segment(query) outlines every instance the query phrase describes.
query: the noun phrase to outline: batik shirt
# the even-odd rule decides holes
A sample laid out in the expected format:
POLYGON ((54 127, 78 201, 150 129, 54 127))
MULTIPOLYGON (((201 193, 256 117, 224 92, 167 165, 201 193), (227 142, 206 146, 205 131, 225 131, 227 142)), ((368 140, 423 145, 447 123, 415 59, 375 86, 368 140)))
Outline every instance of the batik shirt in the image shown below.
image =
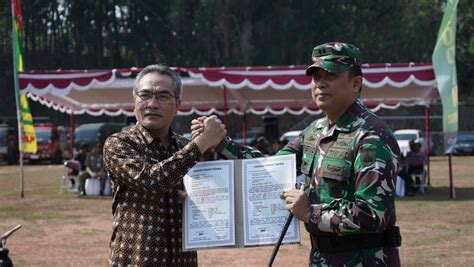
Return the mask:
MULTIPOLYGON (((304 225, 309 233, 316 236, 328 235, 339 236, 355 234, 378 233, 394 225, 396 221, 394 198, 396 175, 398 170, 399 148, 391 130, 387 125, 357 100, 345 112, 334 125, 330 125, 326 117, 313 122, 294 140, 277 153, 277 155, 296 154, 298 174, 304 174, 310 186, 308 194, 312 204, 309 222, 304 225)), ((400 265, 398 248, 377 248, 335 253, 322 253, 312 249, 310 257, 310 266, 396 266, 400 265)), ((241 147, 231 141, 220 154, 228 158, 249 158, 261 156, 258 152, 241 147)))
POLYGON ((113 200, 112 211, 115 219, 110 245, 110 264, 117 266, 137 265, 144 266, 197 266, 197 252, 182 252, 182 211, 183 205, 179 201, 177 189, 184 190, 182 178, 202 157, 198 147, 195 143, 189 143, 189 140, 170 131, 170 144, 166 149, 158 138, 154 138, 148 130, 138 125, 125 132, 117 133, 108 138, 104 147, 104 155, 105 165, 111 179, 113 191, 113 200))

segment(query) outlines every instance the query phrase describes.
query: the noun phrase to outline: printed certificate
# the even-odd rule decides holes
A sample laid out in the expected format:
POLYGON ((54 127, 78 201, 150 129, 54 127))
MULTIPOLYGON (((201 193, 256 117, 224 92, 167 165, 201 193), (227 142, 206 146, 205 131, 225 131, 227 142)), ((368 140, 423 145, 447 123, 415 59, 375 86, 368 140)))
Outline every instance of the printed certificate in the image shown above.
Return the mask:
POLYGON ((234 193, 234 183, 233 178, 234 166, 233 161, 218 161, 202 162, 193 167, 184 178, 184 182, 187 194, 188 194, 185 200, 184 219, 185 226, 183 231, 184 237, 183 241, 184 249, 189 250, 199 248, 206 248, 228 246, 235 245, 234 193))
MULTIPOLYGON (((279 197, 283 191, 293 188, 296 182, 295 155, 288 155, 286 156, 278 156, 248 160, 242 161, 242 183, 244 234, 244 246, 250 246, 276 243, 289 214, 284 200, 279 197)), ((293 219, 282 243, 295 243, 300 241, 299 224, 298 219, 293 219)))
MULTIPOLYGON (((183 222, 183 251, 225 247, 239 247, 269 245, 275 244, 279 238, 283 227, 289 215, 285 202, 279 197, 283 191, 294 187, 296 179, 296 161, 294 155, 289 155, 243 160, 226 160, 202 162, 193 167, 184 178, 184 182, 187 195, 184 205, 183 222)), ((283 243, 300 243, 299 221, 294 218, 285 236, 283 243)))

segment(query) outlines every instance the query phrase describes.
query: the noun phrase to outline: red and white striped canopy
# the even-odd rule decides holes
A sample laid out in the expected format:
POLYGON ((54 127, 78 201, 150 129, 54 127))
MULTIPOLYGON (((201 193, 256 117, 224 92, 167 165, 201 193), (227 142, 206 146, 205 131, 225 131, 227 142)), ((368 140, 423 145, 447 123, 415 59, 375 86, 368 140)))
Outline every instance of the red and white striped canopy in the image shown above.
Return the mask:
MULTIPOLYGON (((292 114, 299 114, 303 113, 316 114, 321 112, 315 105, 310 96, 311 77, 305 76, 305 66, 295 66, 273 67, 263 67, 196 68, 175 68, 182 76, 184 91, 179 115, 187 115, 195 113, 202 115, 232 113, 240 114, 247 112, 258 114, 282 114, 288 112, 292 114)), ((133 116, 133 101, 131 92, 134 84, 134 78, 141 69, 131 68, 132 69, 47 71, 32 71, 20 73, 20 86, 22 93, 26 93, 32 99, 62 112, 81 114, 85 113, 96 116, 104 114, 112 116, 123 114, 133 116)), ((400 106, 427 105, 437 97, 435 78, 432 65, 428 63, 411 63, 407 64, 383 64, 363 65, 364 85, 361 98, 373 111, 382 108, 396 108, 400 106)))

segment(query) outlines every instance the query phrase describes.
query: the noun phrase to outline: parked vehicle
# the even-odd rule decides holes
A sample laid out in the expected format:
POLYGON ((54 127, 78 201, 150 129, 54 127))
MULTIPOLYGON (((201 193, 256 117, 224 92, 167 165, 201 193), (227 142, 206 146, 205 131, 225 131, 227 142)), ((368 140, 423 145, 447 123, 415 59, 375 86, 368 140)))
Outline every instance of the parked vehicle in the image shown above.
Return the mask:
POLYGON ((29 160, 31 164, 43 160, 50 160, 54 164, 58 164, 62 163, 63 155, 58 128, 51 124, 35 124, 34 126, 37 143, 37 148, 38 148, 36 153, 24 153, 22 158, 29 160))
POLYGON ((459 133, 457 137, 456 143, 454 147, 453 154, 456 155, 474 155, 474 133, 459 133))
MULTIPOLYGON (((425 133, 417 129, 403 129, 399 130, 393 131, 398 144, 400 148, 401 155, 406 156, 407 152, 410 150, 409 143, 412 140, 418 139, 420 141, 421 145, 421 151, 425 151, 426 142, 425 133)), ((430 142, 429 146, 430 150, 430 155, 433 154, 434 150, 434 143, 432 139, 430 138, 429 142, 430 142)))
POLYGON ((79 150, 80 145, 84 143, 88 144, 89 148, 92 148, 95 144, 97 142, 105 143, 106 138, 114 133, 121 131, 125 125, 121 123, 90 123, 86 124, 83 124, 75 129, 74 138, 74 147, 76 151, 79 150))
POLYGON ((134 124, 130 124, 128 125, 127 125, 123 127, 122 127, 121 131, 124 132, 128 131, 129 130, 134 126, 136 125, 134 124))
POLYGON ((280 137, 280 141, 282 141, 286 139, 289 142, 293 141, 296 137, 298 137, 301 132, 301 130, 295 130, 293 131, 289 131, 285 133, 280 137))
POLYGON ((18 139, 17 134, 18 132, 16 127, 12 127, 6 124, 2 124, 0 127, 0 156, 10 165, 18 163, 19 157, 19 150, 18 139))
POLYGON ((0 160, 2 160, 6 159, 7 154, 8 150, 7 144, 8 132, 8 125, 4 124, 0 124, 0 160))
POLYGON ((250 144, 251 146, 252 142, 257 138, 254 136, 246 136, 245 141, 245 143, 243 137, 239 135, 238 137, 234 138, 233 137, 233 142, 234 141, 240 144, 249 146, 250 144))
MULTIPOLYGON (((259 137, 264 136, 264 128, 260 126, 256 126, 258 127, 254 127, 248 128, 245 134, 245 141, 241 132, 237 132, 232 139, 236 142, 240 144, 249 146, 256 142, 259 137)), ((267 138, 269 137, 264 137, 267 138)))

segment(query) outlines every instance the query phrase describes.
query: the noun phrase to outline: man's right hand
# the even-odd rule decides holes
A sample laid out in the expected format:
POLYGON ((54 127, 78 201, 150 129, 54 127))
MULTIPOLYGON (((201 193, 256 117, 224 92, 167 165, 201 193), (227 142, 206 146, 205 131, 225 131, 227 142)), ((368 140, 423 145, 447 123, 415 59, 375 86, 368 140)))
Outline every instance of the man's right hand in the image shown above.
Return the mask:
MULTIPOLYGON (((227 131, 226 132, 225 125, 217 118, 218 117, 214 115, 209 117, 201 117, 197 119, 202 123, 197 127, 199 133, 193 133, 193 140, 198 146, 202 154, 209 149, 214 148, 219 145, 219 144, 226 135, 227 131)), ((191 128, 193 132, 193 125, 197 124, 192 124, 191 128)))
POLYGON ((194 140, 203 132, 204 128, 204 120, 208 117, 204 116, 201 116, 191 121, 191 128, 190 126, 192 136, 192 140, 194 140))

